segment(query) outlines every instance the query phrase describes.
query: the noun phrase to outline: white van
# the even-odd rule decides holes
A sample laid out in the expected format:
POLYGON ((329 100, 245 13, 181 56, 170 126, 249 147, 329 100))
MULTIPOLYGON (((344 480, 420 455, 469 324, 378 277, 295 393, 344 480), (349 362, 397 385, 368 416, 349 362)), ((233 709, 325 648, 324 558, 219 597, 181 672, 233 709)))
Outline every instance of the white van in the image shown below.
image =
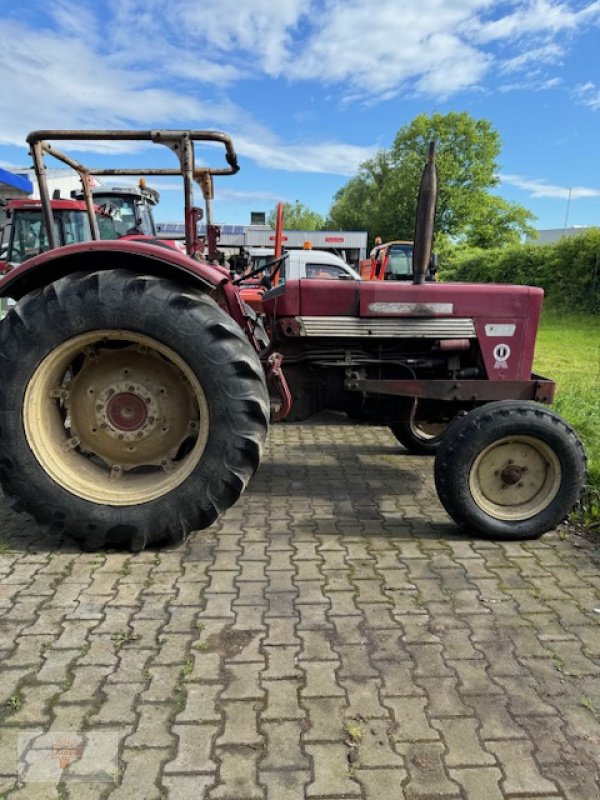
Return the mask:
MULTIPOLYGON (((353 280, 360 280, 360 275, 340 257, 328 251, 310 249, 288 250, 288 257, 282 265, 280 272, 280 279, 288 280, 310 278, 353 280)), ((270 248, 250 248, 249 254, 255 269, 274 257, 274 250, 270 248)))

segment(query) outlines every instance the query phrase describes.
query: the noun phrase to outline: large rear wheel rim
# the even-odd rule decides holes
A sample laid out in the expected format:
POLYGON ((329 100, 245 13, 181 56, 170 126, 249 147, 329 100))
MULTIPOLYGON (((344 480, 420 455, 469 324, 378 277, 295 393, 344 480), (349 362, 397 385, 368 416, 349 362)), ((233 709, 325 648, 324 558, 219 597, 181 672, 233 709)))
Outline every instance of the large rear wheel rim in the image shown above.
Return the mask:
POLYGON ((562 478, 561 464, 554 450, 541 440, 532 436, 520 435, 500 438, 482 450, 472 464, 469 475, 469 489, 474 500, 481 510, 498 520, 519 521, 530 519, 548 508, 559 492, 562 478))
POLYGON ((41 361, 27 385, 23 408, 24 429, 30 448, 46 473, 60 486, 81 499, 111 506, 131 506, 153 501, 171 492, 185 481, 200 462, 208 439, 209 417, 207 402, 200 381, 180 356, 164 344, 146 335, 126 330, 95 330, 62 342, 41 361))

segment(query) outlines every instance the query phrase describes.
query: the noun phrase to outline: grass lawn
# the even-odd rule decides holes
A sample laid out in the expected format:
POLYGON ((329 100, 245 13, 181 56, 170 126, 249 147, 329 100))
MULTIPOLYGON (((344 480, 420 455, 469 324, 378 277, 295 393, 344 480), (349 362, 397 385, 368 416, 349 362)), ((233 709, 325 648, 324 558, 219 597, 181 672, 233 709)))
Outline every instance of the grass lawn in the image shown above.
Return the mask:
POLYGON ((554 407, 577 431, 585 445, 589 461, 589 481, 584 513, 586 522, 600 522, 600 316, 568 314, 547 310, 543 314, 541 326, 538 335, 534 369, 537 373, 555 380, 557 384, 557 392, 554 407))

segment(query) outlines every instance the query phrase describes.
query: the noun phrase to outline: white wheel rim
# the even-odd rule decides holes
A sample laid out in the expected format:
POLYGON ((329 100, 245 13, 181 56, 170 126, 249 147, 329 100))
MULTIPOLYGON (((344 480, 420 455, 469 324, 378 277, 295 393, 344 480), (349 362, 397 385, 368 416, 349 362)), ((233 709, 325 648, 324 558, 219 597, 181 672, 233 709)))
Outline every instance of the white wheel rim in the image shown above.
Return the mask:
POLYGON ((555 498, 560 488, 562 473, 560 462, 555 452, 546 444, 535 437, 522 435, 502 438, 485 448, 474 461, 469 473, 469 487, 473 499, 484 512, 499 520, 516 521, 530 519, 545 510, 555 498))
POLYGON ((150 502, 167 494, 185 481, 200 461, 208 439, 209 419, 207 402, 199 380, 179 355, 151 337, 125 330, 98 330, 77 336, 64 342, 52 351, 37 367, 27 386, 23 407, 23 423, 28 444, 43 469, 58 485, 79 498, 108 506, 129 506, 150 502))

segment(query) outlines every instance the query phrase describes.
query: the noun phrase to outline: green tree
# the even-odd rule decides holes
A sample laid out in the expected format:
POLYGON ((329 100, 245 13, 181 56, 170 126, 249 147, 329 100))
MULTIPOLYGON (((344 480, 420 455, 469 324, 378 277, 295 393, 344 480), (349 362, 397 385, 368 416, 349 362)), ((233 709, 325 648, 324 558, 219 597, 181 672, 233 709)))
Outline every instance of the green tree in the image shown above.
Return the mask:
MULTIPOLYGON (((325 219, 318 213, 313 211, 297 200, 293 203, 287 202, 283 202, 283 213, 284 227, 290 230, 322 230, 325 226, 325 219)), ((267 222, 272 228, 276 228, 277 206, 267 215, 267 222)))
POLYGON ((384 240, 413 238, 417 196, 421 173, 427 156, 429 140, 436 140, 436 162, 438 170, 438 201, 436 223, 436 235, 440 243, 451 241, 471 246, 499 246, 519 240, 522 234, 532 231, 531 222, 534 218, 531 211, 489 192, 498 182, 498 158, 501 148, 500 136, 486 119, 476 120, 465 112, 453 112, 446 114, 420 115, 399 130, 390 149, 381 151, 360 166, 358 173, 336 193, 328 218, 328 225, 345 229, 368 229, 371 240, 378 234, 384 240))

